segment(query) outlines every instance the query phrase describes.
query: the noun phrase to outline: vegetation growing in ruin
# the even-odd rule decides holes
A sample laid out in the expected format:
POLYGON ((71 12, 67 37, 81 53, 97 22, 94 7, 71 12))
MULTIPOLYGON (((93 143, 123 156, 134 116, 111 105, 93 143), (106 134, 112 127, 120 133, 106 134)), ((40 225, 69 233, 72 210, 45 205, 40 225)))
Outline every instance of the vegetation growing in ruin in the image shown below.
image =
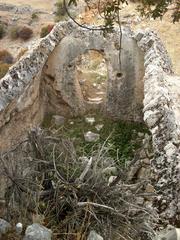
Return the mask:
MULTIPOLYGON (((135 239, 147 240, 151 239, 154 234, 151 225, 154 220, 151 210, 145 208, 144 205, 138 202, 137 197, 141 200, 146 201, 144 195, 146 186, 145 180, 137 182, 127 180, 127 164, 136 157, 136 153, 141 149, 144 136, 150 133, 144 124, 116 121, 104 118, 96 113, 90 114, 86 117, 95 117, 95 123, 91 124, 86 122, 84 117, 80 117, 66 120, 64 125, 57 126, 52 124, 52 115, 47 115, 43 124, 46 129, 37 129, 31 132, 28 137, 8 152, 0 155, 0 161, 4 168, 1 169, 3 173, 9 180, 9 184, 6 193, 6 206, 8 206, 8 217, 16 222, 21 221, 25 225, 33 222, 34 217, 39 217, 39 222, 53 230, 54 239, 84 240, 91 229, 95 229, 99 233, 106 239, 123 239, 130 240, 135 239), (84 132, 91 131, 100 134, 100 138, 96 142, 90 143, 85 141, 84 132), (116 173, 105 173, 105 170, 112 167, 116 168, 116 173), (104 125, 101 129, 97 131, 96 125, 104 125), (117 180, 110 182, 110 175, 117 180)), ((120 10, 118 5, 113 1, 114 6, 108 1, 105 7, 99 12, 105 15, 105 27, 113 27, 114 23, 119 20, 116 14, 120 10)), ((4 76, 13 60, 12 56, 4 53, 3 55, 0 51, 0 78, 4 76)), ((156 17, 161 17, 164 13, 161 7, 154 15, 150 8, 150 4, 146 6, 146 1, 144 1, 144 7, 139 9, 144 15, 156 17)), ((94 71, 92 77, 95 83, 99 84, 107 79, 107 75, 101 75, 94 71)), ((40 35, 44 38, 52 29, 54 25, 48 25, 43 28, 40 35)), ((64 5, 60 1, 58 16, 58 20, 62 19, 64 9, 64 5)), ((12 39, 18 39, 20 30, 17 26, 12 33, 12 39)), ((177 10, 174 14, 174 22, 179 19, 177 10)), ((163 1, 156 1, 154 7, 155 9, 159 3, 159 8, 163 1)), ((27 41, 27 31, 20 37, 27 41)), ((92 67, 95 71, 99 63, 97 62, 92 67)), ((17 58, 23 55, 26 50, 23 50, 17 58)), ((76 4, 75 0, 70 0, 69 5, 72 3, 76 4)), ((146 203, 152 202, 152 197, 146 203)), ((32 14, 32 20, 36 18, 32 14)), ((10 236, 12 240, 16 236, 10 236)), ((117 3, 125 2, 121 0, 117 3)), ((163 9, 167 5, 162 5, 163 9)))
POLYGON ((42 27, 40 34, 41 39, 42 38, 46 36, 50 33, 54 26, 53 24, 49 24, 46 26, 42 27))
POLYGON ((105 141, 108 148, 108 153, 107 151, 108 156, 115 160, 118 165, 125 166, 126 162, 132 160, 136 151, 142 146, 142 136, 139 138, 139 134, 144 136, 145 133, 149 134, 149 132, 145 125, 138 123, 131 123, 119 121, 115 121, 105 118, 100 115, 96 114, 90 114, 90 117, 95 117, 96 122, 92 125, 86 122, 85 118, 79 117, 72 119, 67 120, 64 125, 60 126, 53 126, 51 119, 52 115, 47 115, 43 123, 43 127, 47 128, 51 127, 60 134, 60 135, 69 139, 73 142, 77 152, 78 156, 84 155, 90 157, 92 149, 97 150, 105 141), (100 139, 94 143, 85 142, 84 135, 87 131, 95 132, 100 134, 100 139), (99 125, 103 125, 102 129, 99 131, 95 128, 99 125))
POLYGON ((106 239, 125 239, 130 240, 134 239, 149 240, 154 236, 151 224, 154 218, 154 213, 136 203, 136 198, 143 190, 143 184, 134 184, 128 185, 125 174, 118 174, 116 181, 109 182, 108 168, 114 166, 113 160, 109 158, 107 154, 109 147, 106 141, 97 148, 91 147, 89 159, 77 153, 73 143, 68 139, 61 136, 58 132, 54 133, 51 131, 33 130, 29 135, 28 139, 15 147, 12 151, 8 152, 1 156, 2 171, 11 182, 7 190, 6 196, 9 218, 16 218, 24 222, 32 221, 33 217, 37 216, 43 224, 52 229, 54 234, 54 239, 85 239, 91 229, 95 229, 106 239), (139 224, 145 224, 146 228, 140 228, 139 224), (23 171, 21 171, 22 166, 27 168, 23 171), (30 165, 32 171, 27 171, 30 165), (13 160, 18 158, 18 162, 13 160))

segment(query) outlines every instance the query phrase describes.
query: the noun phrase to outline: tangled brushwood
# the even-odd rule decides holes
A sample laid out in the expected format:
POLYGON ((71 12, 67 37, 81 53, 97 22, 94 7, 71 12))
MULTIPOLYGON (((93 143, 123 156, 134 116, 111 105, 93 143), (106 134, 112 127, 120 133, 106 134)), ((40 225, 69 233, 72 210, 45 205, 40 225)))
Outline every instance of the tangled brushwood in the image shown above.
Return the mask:
POLYGON ((107 155, 108 148, 106 142, 93 152, 93 149, 89 160, 86 156, 77 157, 75 149, 71 141, 54 135, 48 131, 35 130, 30 133, 28 138, 10 151, 5 153, 1 156, 2 172, 7 179, 9 184, 6 193, 6 202, 8 218, 12 221, 20 221, 24 223, 32 222, 34 217, 41 216, 43 224, 52 229, 54 234, 54 239, 86 239, 90 230, 95 230, 99 233, 106 239, 124 239, 128 240, 133 239, 152 239, 154 235, 153 229, 154 225, 155 217, 151 211, 135 203, 138 196, 142 192, 143 186, 143 182, 139 182, 135 184, 129 184, 125 182, 126 176, 124 170, 123 175, 120 169, 113 180, 109 181, 110 174, 107 170, 116 165, 107 155))

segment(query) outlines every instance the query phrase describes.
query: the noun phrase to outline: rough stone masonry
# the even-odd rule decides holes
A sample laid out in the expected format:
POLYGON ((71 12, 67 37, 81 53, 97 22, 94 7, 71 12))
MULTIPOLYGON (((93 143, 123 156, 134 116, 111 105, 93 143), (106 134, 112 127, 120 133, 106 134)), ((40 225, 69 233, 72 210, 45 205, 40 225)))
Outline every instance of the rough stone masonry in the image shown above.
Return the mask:
POLYGON ((145 68, 144 85, 144 92, 145 96, 144 101, 144 119, 152 133, 155 156, 152 165, 154 183, 158 194, 155 205, 160 212, 160 216, 164 219, 168 219, 172 223, 180 226, 180 123, 178 117, 180 108, 178 99, 175 99, 172 93, 172 90, 168 88, 168 82, 170 78, 178 82, 180 78, 176 76, 173 76, 172 66, 166 51, 160 40, 154 32, 149 30, 136 33, 135 38, 139 47, 145 52, 144 63, 145 68))
POLYGON ((174 82, 180 81, 179 77, 175 76, 173 73, 170 61, 166 51, 158 36, 151 30, 141 31, 134 33, 128 29, 123 29, 122 52, 122 67, 120 71, 119 67, 118 56, 119 51, 118 30, 104 38, 102 32, 85 30, 78 27, 70 21, 57 24, 49 35, 42 39, 15 64, 9 70, 5 77, 0 80, 0 150, 2 151, 15 144, 22 141, 29 129, 36 126, 42 122, 45 113, 50 112, 60 113, 62 115, 73 115, 75 116, 84 114, 86 110, 86 105, 79 84, 74 78, 74 74, 76 66, 75 61, 78 56, 90 50, 95 50, 102 53, 106 61, 108 73, 107 93, 106 102, 104 103, 105 113, 115 118, 131 121, 142 121, 143 117, 152 134, 155 156, 152 163, 154 185, 158 195, 154 203, 163 219, 166 219, 172 223, 180 224, 180 150, 179 146, 180 140, 180 108, 178 104, 178 94, 174 94, 174 82))
POLYGON ((90 50, 95 50, 102 53, 106 62, 108 72, 107 93, 106 101, 104 104, 104 108, 108 115, 119 119, 133 121, 142 121, 143 117, 142 111, 144 94, 143 87, 144 66, 143 65, 143 53, 138 47, 136 42, 132 37, 133 33, 128 29, 123 29, 122 52, 121 57, 122 64, 121 73, 119 69, 119 44, 118 31, 116 30, 105 38, 102 32, 85 30, 78 27, 70 22, 56 25, 53 30, 46 38, 42 39, 13 66, 10 69, 6 76, 1 80, 0 87, 0 125, 2 137, 0 141, 1 149, 6 148, 9 143, 11 145, 23 136, 27 129, 35 126, 42 121, 44 114, 49 112, 64 115, 76 116, 84 114, 86 110, 86 104, 81 91, 79 83, 75 77, 76 63, 76 58, 90 50), (21 125, 21 128, 15 127, 21 125))

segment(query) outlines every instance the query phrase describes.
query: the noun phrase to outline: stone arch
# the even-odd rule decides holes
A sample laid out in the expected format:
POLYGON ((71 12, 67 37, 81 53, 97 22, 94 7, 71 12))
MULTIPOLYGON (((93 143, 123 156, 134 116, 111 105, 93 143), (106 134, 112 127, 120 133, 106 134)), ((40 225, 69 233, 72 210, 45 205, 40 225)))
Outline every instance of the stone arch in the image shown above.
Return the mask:
MULTIPOLYGON (((77 82, 75 78, 76 60, 80 55, 84 54, 90 50, 104 51, 105 40, 100 32, 99 35, 101 39, 96 46, 96 40, 90 36, 89 31, 81 37, 77 37, 72 34, 70 36, 66 36, 58 45, 53 52, 49 58, 43 71, 43 79, 50 75, 54 79, 53 84, 51 91, 54 92, 54 90, 58 91, 57 100, 59 97, 59 102, 62 100, 63 103, 67 103, 65 105, 57 104, 54 110, 56 112, 62 112, 64 108, 66 113, 68 112, 73 115, 80 115, 85 113, 86 109, 83 97, 81 91, 79 83, 77 82)), ((50 100, 50 105, 51 105, 51 98, 50 100)), ((50 110, 52 110, 51 106, 50 106, 50 110)))
POLYGON ((113 34, 109 34, 104 38, 103 33, 98 31, 91 31, 80 28, 70 21, 68 22, 60 23, 56 25, 48 36, 40 40, 16 63, 11 67, 5 77, 0 80, 0 137, 1 135, 0 148, 2 149, 15 143, 20 137, 25 135, 29 129, 37 126, 41 123, 46 112, 54 111, 58 114, 64 115, 68 114, 75 115, 83 114, 86 110, 81 94, 77 94, 80 88, 73 80, 74 60, 77 55, 92 49, 95 49, 103 52, 107 61, 108 77, 107 96, 105 104, 105 111, 107 115, 118 119, 129 120, 142 121, 143 83, 141 76, 143 76, 143 55, 137 45, 137 41, 133 39, 133 33, 126 28, 123 28, 122 61, 123 78, 119 78, 118 50, 119 48, 119 35, 117 30, 114 30, 113 34), (22 124, 23 128, 18 128, 13 127, 22 124), (70 45, 68 39, 73 39, 70 45), (68 57, 69 55, 69 61, 65 61, 68 57), (72 52, 74 57, 71 60, 72 52))
POLYGON ((121 56, 122 67, 121 71, 122 75, 120 78, 119 53, 119 35, 117 31, 109 35, 105 38, 102 32, 94 32, 81 30, 74 32, 69 35, 64 37, 60 43, 56 47, 53 52, 49 57, 47 62, 43 70, 42 79, 48 82, 45 87, 50 86, 47 90, 49 97, 47 111, 53 111, 62 114, 81 115, 86 112, 86 108, 79 84, 75 79, 76 58, 90 50, 93 50, 103 52, 104 58, 107 64, 108 76, 107 95, 104 109, 106 113, 115 118, 119 118, 125 120, 129 120, 142 121, 143 95, 143 78, 144 74, 143 63, 144 62, 143 55, 132 36, 131 32, 124 27, 123 32, 121 56))

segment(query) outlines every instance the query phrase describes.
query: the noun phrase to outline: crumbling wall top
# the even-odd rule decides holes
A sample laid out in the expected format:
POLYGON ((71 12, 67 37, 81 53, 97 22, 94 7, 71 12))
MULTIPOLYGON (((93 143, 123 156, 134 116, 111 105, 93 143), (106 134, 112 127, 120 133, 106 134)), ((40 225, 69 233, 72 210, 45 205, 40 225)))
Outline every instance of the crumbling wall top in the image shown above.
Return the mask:
POLYGON ((178 218, 177 214, 180 210, 179 206, 180 196, 180 137, 179 130, 180 128, 179 123, 176 119, 177 113, 175 113, 175 108, 174 95, 171 88, 168 85, 168 81, 169 77, 177 80, 177 77, 173 74, 171 62, 168 56, 167 52, 157 34, 150 30, 136 32, 134 37, 137 41, 138 45, 145 53, 144 62, 145 67, 144 88, 145 97, 144 100, 144 119, 152 133, 153 139, 153 144, 155 153, 155 157, 152 163, 152 169, 154 173, 153 177, 158 195, 156 203, 163 219, 171 219, 171 221, 175 223, 178 218))

